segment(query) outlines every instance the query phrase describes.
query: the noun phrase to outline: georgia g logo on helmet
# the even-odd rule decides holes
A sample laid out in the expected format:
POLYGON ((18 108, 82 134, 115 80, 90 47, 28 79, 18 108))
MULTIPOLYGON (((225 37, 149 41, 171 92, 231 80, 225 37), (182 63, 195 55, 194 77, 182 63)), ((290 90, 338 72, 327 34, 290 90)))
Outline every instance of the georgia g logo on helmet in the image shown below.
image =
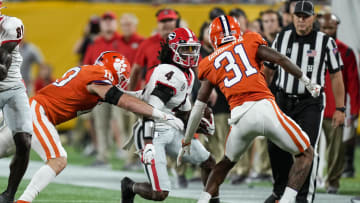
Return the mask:
POLYGON ((168 39, 171 40, 175 39, 176 35, 176 34, 177 33, 173 32, 168 35, 168 39))

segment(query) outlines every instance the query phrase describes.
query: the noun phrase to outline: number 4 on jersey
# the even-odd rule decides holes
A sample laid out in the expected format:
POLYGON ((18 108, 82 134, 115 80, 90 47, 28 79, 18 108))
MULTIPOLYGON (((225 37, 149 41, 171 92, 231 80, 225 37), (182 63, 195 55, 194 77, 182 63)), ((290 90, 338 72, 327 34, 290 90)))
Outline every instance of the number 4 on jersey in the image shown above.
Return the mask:
MULTIPOLYGON (((224 83, 225 87, 230 87, 236 84, 241 81, 243 75, 238 64, 237 64, 234 56, 231 51, 226 51, 221 54, 215 59, 214 64, 215 68, 218 69, 222 67, 221 63, 225 58, 228 62, 228 64, 224 67, 227 73, 228 72, 232 70, 234 73, 234 77, 230 79, 226 77, 224 80, 224 83)), ((239 56, 242 63, 246 70, 245 71, 245 75, 248 77, 256 73, 257 73, 257 69, 253 67, 250 63, 247 55, 245 50, 243 46, 243 44, 238 44, 238 45, 234 47, 234 52, 239 56)))
POLYGON ((172 77, 174 73, 174 71, 171 71, 166 74, 165 73, 165 77, 168 79, 166 80, 170 80, 172 77))

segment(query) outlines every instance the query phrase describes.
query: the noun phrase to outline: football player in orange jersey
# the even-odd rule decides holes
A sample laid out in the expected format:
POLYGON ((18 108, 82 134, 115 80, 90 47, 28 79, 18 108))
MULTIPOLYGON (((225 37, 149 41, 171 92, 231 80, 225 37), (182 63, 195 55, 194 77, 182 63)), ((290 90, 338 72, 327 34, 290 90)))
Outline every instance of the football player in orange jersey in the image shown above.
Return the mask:
POLYGON ((261 135, 265 136, 283 149, 295 155, 295 162, 290 172, 288 185, 285 192, 280 201, 282 203, 294 201, 297 192, 301 187, 308 174, 313 157, 313 151, 306 133, 293 121, 280 110, 274 100, 273 96, 267 86, 262 70, 262 61, 270 61, 278 64, 305 84, 308 91, 315 97, 320 94, 320 86, 311 82, 301 70, 286 57, 268 47, 265 40, 257 33, 251 32, 241 35, 240 24, 231 16, 220 16, 213 20, 209 28, 210 38, 215 51, 200 63, 198 76, 202 83, 198 96, 189 118, 182 149, 179 153, 178 162, 181 162, 183 153, 190 153, 189 146, 194 133, 198 125, 210 94, 214 86, 219 86, 226 97, 231 109, 231 118, 229 122, 231 128, 226 141, 224 158, 214 168, 208 178, 205 190, 201 195, 198 203, 207 203, 211 197, 219 192, 219 188, 227 174, 256 136, 261 135))
POLYGON ((154 108, 140 100, 134 97, 124 93, 121 89, 127 85, 130 72, 130 65, 126 58, 117 52, 103 52, 98 58, 94 65, 86 65, 69 69, 62 77, 38 92, 35 96, 30 99, 31 112, 33 117, 33 121, 34 135, 32 141, 32 147, 46 163, 34 175, 31 181, 17 203, 23 203, 32 202, 39 192, 43 189, 66 167, 67 161, 67 154, 60 141, 59 135, 54 126, 78 116, 79 114, 90 111, 99 102, 106 102, 147 117, 151 117, 164 121, 175 128, 180 130, 184 127, 182 121, 170 114, 168 114, 154 108))

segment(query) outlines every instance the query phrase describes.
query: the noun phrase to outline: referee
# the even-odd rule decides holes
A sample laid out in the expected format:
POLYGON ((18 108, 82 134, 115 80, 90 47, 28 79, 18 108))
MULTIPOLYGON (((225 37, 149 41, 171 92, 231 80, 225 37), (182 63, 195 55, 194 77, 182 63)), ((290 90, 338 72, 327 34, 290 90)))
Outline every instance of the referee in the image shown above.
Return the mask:
MULTIPOLYGON (((333 117, 333 123, 335 127, 344 123, 345 116, 344 97, 344 88, 341 71, 343 64, 336 45, 334 39, 313 28, 313 24, 315 19, 314 12, 314 5, 309 1, 300 1, 296 3, 293 18, 294 25, 291 29, 280 31, 271 47, 290 58, 292 62, 296 63, 301 69, 312 81, 324 87, 325 75, 326 71, 329 71, 336 105, 336 111, 333 117)), ((278 76, 275 82, 276 90, 275 94, 277 103, 284 113, 288 115, 299 124, 304 131, 308 134, 311 143, 316 153, 318 144, 319 130, 322 126, 323 112, 325 104, 324 92, 317 98, 312 97, 303 84, 282 69, 272 64, 268 64, 263 71, 269 85, 275 70, 278 69, 278 76)), ((288 181, 288 175, 294 158, 288 153, 282 150, 270 141, 268 147, 274 180, 273 194, 266 199, 264 203, 273 203, 280 198, 283 193, 288 181)), ((318 154, 314 153, 313 165, 308 177, 298 194, 296 199, 296 203, 313 203, 316 186, 316 179, 318 164, 318 154)))

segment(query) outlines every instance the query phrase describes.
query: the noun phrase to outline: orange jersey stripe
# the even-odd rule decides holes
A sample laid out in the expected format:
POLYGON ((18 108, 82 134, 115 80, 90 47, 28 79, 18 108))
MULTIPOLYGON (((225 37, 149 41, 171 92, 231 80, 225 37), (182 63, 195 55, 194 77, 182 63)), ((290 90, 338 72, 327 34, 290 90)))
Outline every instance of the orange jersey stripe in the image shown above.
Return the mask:
POLYGON ((49 131, 46 126, 43 122, 41 118, 40 111, 40 105, 41 104, 37 103, 35 109, 36 115, 38 119, 38 121, 40 125, 47 137, 50 143, 54 150, 55 154, 56 157, 60 157, 60 154, 58 149, 49 131))
POLYGON ((297 125, 296 125, 290 120, 285 115, 281 110, 280 112, 282 116, 283 114, 283 116, 287 122, 291 125, 300 136, 303 141, 306 145, 308 148, 310 145, 310 144, 308 140, 309 139, 306 139, 301 131, 301 129, 299 129, 297 125))
POLYGON ((300 152, 304 152, 304 150, 300 143, 299 142, 296 137, 286 125, 285 123, 280 116, 280 115, 276 107, 276 103, 275 105, 271 100, 269 100, 275 111, 278 119, 283 128, 287 131, 291 138, 294 142, 295 144, 298 148, 300 152))

